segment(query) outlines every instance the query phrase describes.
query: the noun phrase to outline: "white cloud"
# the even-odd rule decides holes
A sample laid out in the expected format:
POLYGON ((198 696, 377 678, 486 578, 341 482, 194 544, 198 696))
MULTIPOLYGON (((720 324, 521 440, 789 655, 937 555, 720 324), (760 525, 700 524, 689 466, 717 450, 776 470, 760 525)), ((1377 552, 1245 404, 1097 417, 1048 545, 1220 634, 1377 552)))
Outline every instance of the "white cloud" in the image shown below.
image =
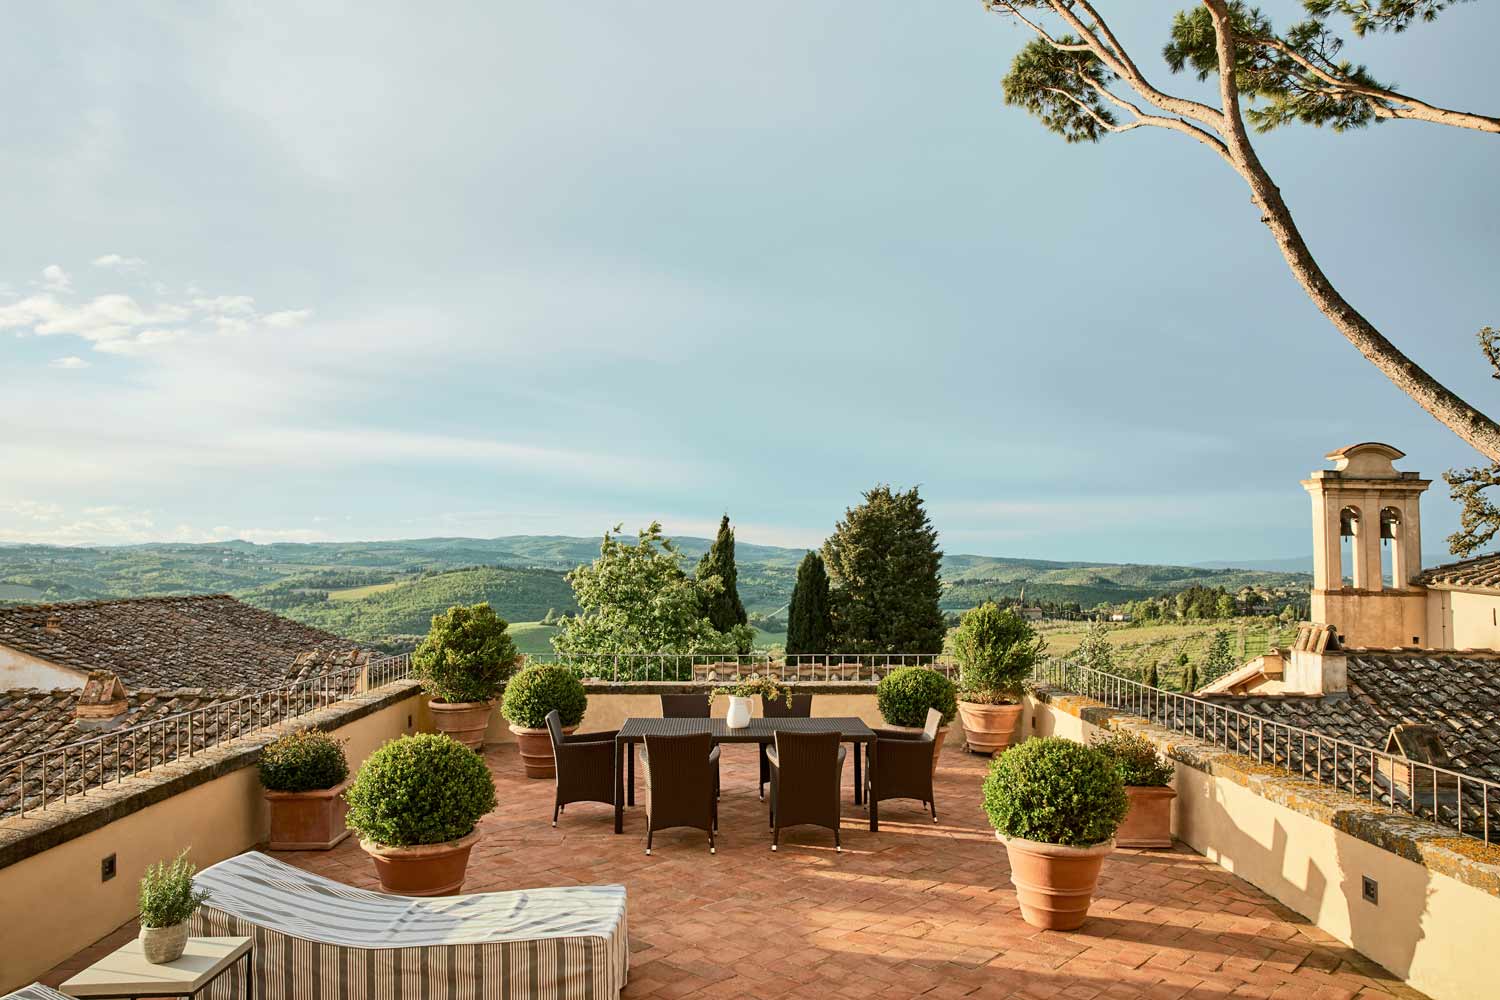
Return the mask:
POLYGON ((44 287, 51 291, 62 292, 70 292, 72 288, 70 275, 60 266, 53 264, 44 268, 42 272, 44 287))
POLYGON ((120 507, 98 508, 83 511, 82 516, 66 517, 62 508, 54 504, 40 504, 28 501, 17 501, 9 503, 0 502, 0 541, 31 542, 66 545, 131 543, 148 541, 156 535, 154 521, 149 511, 135 510, 120 507))
POLYGON ((263 317, 263 322, 268 326, 281 329, 299 326, 311 318, 314 312, 310 309, 301 309, 299 310, 286 310, 270 313, 263 317))
POLYGON ((54 359, 48 364, 51 368, 75 370, 90 367, 90 363, 79 357, 75 356, 67 356, 54 359))
POLYGON ((91 262, 94 267, 115 271, 124 274, 133 274, 143 272, 146 267, 146 262, 139 258, 110 253, 96 258, 91 262))

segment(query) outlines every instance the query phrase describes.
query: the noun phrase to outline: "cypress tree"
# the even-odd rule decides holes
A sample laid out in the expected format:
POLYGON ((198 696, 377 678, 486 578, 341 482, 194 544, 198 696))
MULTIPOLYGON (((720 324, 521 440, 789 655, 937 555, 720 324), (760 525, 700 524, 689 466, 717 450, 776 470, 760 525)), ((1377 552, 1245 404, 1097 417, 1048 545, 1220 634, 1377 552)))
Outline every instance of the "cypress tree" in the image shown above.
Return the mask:
POLYGON ((830 610, 830 585, 822 557, 816 552, 808 552, 799 566, 789 609, 785 651, 789 654, 820 654, 830 652, 829 646, 832 629, 830 610))
POLYGON ((842 652, 941 653, 946 629, 939 603, 941 585, 938 574, 942 556, 936 535, 916 488, 899 493, 882 484, 864 493, 865 503, 849 509, 823 547, 823 556, 832 585, 833 642, 842 652))
POLYGON ((1199 686, 1198 675, 1195 664, 1189 663, 1186 667, 1183 682, 1183 693, 1189 694, 1193 694, 1199 686))
POLYGON ((704 596, 704 613, 716 630, 727 633, 736 626, 746 624, 749 618, 737 592, 737 575, 734 534, 727 514, 722 517, 716 538, 696 567, 696 578, 700 583, 710 576, 717 576, 723 586, 718 592, 704 596))

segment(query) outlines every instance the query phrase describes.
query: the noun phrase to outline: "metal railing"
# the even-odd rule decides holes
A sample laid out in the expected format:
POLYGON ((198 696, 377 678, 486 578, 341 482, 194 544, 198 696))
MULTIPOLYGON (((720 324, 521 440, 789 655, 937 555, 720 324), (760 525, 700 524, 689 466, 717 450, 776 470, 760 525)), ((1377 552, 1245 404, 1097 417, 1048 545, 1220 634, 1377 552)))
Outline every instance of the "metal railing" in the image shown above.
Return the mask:
POLYGON ((1146 686, 1131 679, 1052 659, 1034 669, 1033 681, 1066 692, 1081 695, 1287 772, 1451 828, 1461 834, 1491 843, 1500 833, 1500 783, 1381 751, 1375 748, 1249 713, 1219 702, 1146 686))
POLYGON ((153 770, 269 726, 279 725, 366 691, 407 678, 410 674, 410 654, 402 654, 322 673, 289 684, 223 700, 141 724, 121 728, 60 747, 37 752, 0 763, 0 815, 21 815, 82 796, 89 791, 153 770))
POLYGON ((582 679, 617 683, 635 681, 723 682, 743 679, 753 674, 786 682, 876 682, 894 669, 909 666, 929 666, 956 680, 959 668, 944 654, 890 653, 767 654, 731 655, 660 653, 607 653, 574 655, 542 654, 528 657, 529 663, 548 663, 566 666, 582 679))

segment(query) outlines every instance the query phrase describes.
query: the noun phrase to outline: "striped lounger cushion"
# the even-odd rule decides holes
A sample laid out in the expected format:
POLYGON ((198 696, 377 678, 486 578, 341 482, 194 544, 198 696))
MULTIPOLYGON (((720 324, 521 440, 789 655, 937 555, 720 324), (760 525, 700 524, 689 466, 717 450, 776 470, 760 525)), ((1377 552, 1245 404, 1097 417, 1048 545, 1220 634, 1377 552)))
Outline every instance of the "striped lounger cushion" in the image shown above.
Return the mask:
POLYGON ((73 1000, 64 994, 38 983, 34 983, 6 995, 1 1000, 73 1000))
MULTIPOLYGON (((193 920, 192 934, 254 937, 255 1000, 349 1000, 489 1000, 615 1000, 627 980, 628 960, 625 886, 615 885, 550 888, 429 898, 386 895, 342 884, 296 868, 254 851, 202 870, 194 881, 212 894, 193 920)), ((217 1000, 243 997, 238 965, 205 995, 217 1000)))

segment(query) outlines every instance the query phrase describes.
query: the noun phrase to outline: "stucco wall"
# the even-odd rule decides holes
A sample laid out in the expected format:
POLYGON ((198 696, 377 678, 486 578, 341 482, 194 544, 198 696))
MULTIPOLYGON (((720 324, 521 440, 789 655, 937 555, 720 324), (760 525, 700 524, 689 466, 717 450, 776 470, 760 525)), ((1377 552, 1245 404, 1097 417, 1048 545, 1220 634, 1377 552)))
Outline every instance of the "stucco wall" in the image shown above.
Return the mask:
MULTIPOLYGON (((0 993, 22 986, 134 917, 138 883, 147 866, 190 847, 190 858, 201 868, 242 852, 264 840, 268 820, 255 767, 245 766, 129 814, 109 824, 0 869, 0 899, 5 900, 6 916, 0 935, 0 993), (101 860, 112 853, 116 857, 117 875, 108 882, 101 881, 101 860)), ((331 731, 348 740, 346 751, 353 771, 379 745, 425 723, 425 699, 413 695, 331 731)))
POLYGON ((1465 649, 1500 649, 1500 595, 1432 589, 1428 597, 1429 629, 1434 645, 1442 648, 1465 649))
MULTIPOLYGON (((1254 762, 1237 774, 1232 763, 1203 769, 1177 760, 1173 828, 1175 837, 1316 923, 1320 927, 1437 1000, 1458 1000, 1495 995, 1500 965, 1494 942, 1500 931, 1500 879, 1483 884, 1495 865, 1477 866, 1472 885, 1340 829, 1335 823, 1359 827, 1349 817, 1374 811, 1363 799, 1326 791, 1317 796, 1318 816, 1269 798, 1245 780, 1254 762), (1362 899, 1362 877, 1378 882, 1378 905, 1362 899)), ((1057 735, 1082 742, 1101 729, 1070 708, 1029 698, 1026 729, 1034 734, 1057 735)), ((1175 734, 1166 734, 1158 744, 1197 743, 1175 734)), ((1483 844, 1456 845, 1483 853, 1483 844)), ((1291 784, 1297 779, 1266 779, 1291 784)))
POLYGON ((82 688, 87 680, 85 673, 54 664, 12 647, 0 645, 0 690, 24 688, 35 688, 43 690, 82 688))

